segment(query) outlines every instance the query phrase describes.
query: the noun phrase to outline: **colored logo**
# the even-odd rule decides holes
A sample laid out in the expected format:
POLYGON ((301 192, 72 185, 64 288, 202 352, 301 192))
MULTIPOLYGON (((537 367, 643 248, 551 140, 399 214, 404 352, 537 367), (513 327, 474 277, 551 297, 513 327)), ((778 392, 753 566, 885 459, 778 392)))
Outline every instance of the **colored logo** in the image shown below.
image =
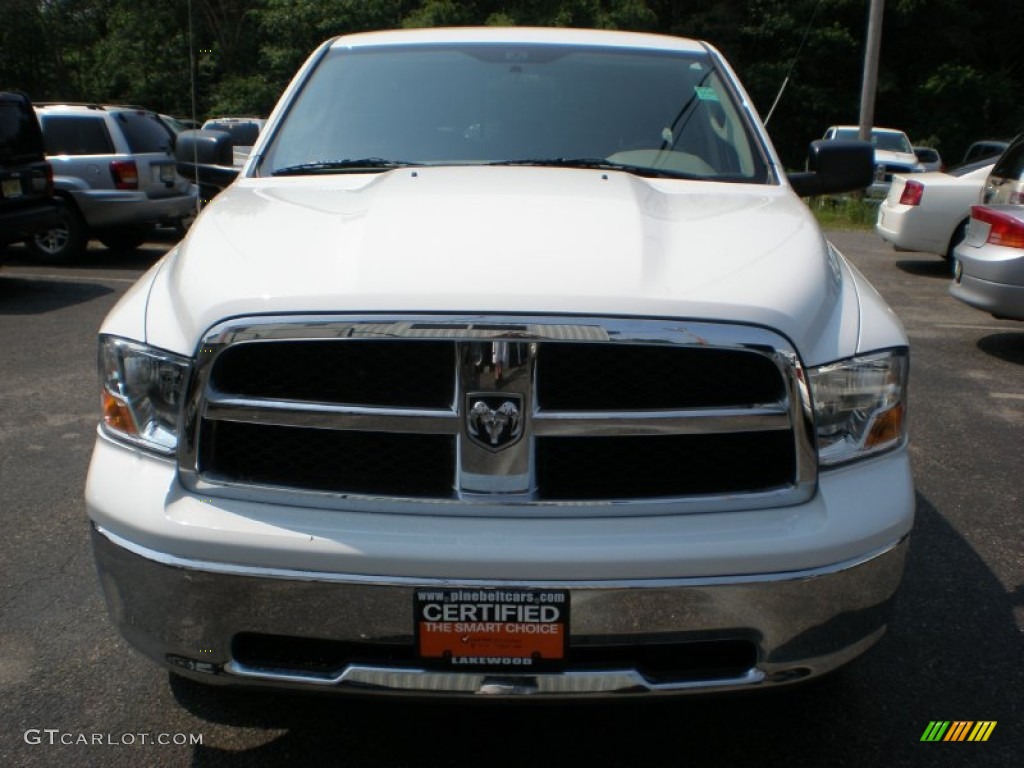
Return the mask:
POLYGON ((939 741, 988 741, 998 721, 931 721, 919 740, 932 742, 939 741))

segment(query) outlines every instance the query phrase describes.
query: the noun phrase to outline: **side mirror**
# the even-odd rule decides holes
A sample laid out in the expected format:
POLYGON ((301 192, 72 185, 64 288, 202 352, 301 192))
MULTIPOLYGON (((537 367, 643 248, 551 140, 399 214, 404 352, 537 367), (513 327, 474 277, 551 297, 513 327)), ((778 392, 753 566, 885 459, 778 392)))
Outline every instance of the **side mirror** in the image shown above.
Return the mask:
POLYGON ((210 165, 232 165, 232 144, 230 134, 224 131, 202 130, 184 130, 178 135, 174 152, 179 163, 210 165))
POLYGON ((233 149, 231 135, 225 131, 205 130, 186 130, 178 134, 175 150, 178 172, 201 187, 201 198, 208 200, 235 180, 240 169, 234 165, 233 149))
POLYGON ((874 148, 871 143, 853 140, 818 140, 811 143, 808 154, 807 171, 789 174, 789 182, 800 197, 846 192, 864 189, 871 185, 874 175, 874 148))

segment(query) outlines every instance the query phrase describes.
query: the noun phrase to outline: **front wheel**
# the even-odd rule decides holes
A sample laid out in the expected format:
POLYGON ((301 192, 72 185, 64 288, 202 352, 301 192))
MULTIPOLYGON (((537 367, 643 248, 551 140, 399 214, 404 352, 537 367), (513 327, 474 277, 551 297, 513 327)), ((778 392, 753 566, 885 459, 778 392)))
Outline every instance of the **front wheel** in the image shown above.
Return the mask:
POLYGON ((88 229, 78 210, 70 203, 65 203, 62 207, 60 224, 33 236, 26 243, 33 257, 42 262, 56 264, 70 263, 82 255, 88 242, 88 229))

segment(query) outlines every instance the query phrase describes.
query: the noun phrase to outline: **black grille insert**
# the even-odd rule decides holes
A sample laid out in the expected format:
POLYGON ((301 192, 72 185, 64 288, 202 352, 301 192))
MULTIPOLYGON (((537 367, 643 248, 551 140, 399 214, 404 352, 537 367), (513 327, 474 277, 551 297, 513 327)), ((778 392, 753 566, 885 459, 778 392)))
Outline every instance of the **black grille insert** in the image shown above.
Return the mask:
POLYGON ((444 341, 370 340, 332 340, 240 343, 224 350, 217 359, 210 378, 214 390, 229 395, 358 405, 435 408, 451 407, 454 399, 455 377, 455 348, 453 343, 444 341))
POLYGON ((673 409, 762 404, 783 400, 785 396, 784 380, 771 358, 753 352, 711 349, 605 344, 548 344, 540 347, 537 368, 537 400, 542 409, 571 411, 602 410, 673 409))
POLYGON ((693 681, 740 677, 755 667, 758 657, 758 649, 752 641, 740 639, 721 639, 715 640, 640 643, 629 645, 584 645, 573 647, 569 654, 573 669, 635 669, 651 682, 665 684, 675 682, 693 681))
POLYGON ((322 430, 217 421, 205 423, 201 435, 199 459, 200 471, 214 479, 221 477, 231 482, 343 493, 436 498, 453 496, 455 464, 454 438, 450 436, 322 430))
POLYGON ((414 660, 414 649, 411 643, 359 643, 310 638, 251 633, 240 633, 232 639, 232 656, 238 661, 249 666, 317 673, 336 673, 349 664, 355 663, 405 665, 414 660))
MULTIPOLYGON (((591 644, 586 637, 570 646, 563 669, 587 671, 635 669, 654 684, 739 677, 755 667, 758 656, 757 646, 750 640, 735 638, 688 641, 658 641, 630 644, 591 644)), ((251 667, 327 675, 338 673, 351 663, 385 667, 424 666, 416 658, 412 642, 393 642, 365 643, 253 633, 240 633, 232 639, 232 656, 238 661, 251 667)))
POLYGON ((537 440, 537 482, 543 500, 639 499, 678 496, 751 492, 791 485, 795 480, 795 451, 790 431, 749 433, 595 438, 561 437, 543 438, 537 440))

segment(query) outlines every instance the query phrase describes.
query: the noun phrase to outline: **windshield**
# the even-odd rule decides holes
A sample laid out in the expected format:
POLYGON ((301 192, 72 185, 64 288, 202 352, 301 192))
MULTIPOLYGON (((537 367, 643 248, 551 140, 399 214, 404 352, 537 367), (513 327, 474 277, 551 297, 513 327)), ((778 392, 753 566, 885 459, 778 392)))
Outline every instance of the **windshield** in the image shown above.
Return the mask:
MULTIPOLYGON (((913 154, 913 147, 905 134, 898 131, 882 131, 877 129, 872 131, 871 142, 877 149, 888 151, 913 154)), ((859 138, 859 128, 839 128, 836 132, 836 138, 843 139, 851 139, 855 140, 859 138)))
POLYGON ((771 179, 767 167, 731 92, 706 54, 547 45, 454 45, 446 46, 395 46, 330 51, 310 77, 262 156, 259 172, 263 175, 394 167, 394 163, 445 164, 527 163, 596 166, 599 161, 631 170, 658 169, 661 175, 765 183, 771 179))
POLYGON ((120 123, 131 152, 135 154, 144 153, 169 153, 173 145, 173 132, 154 113, 140 112, 116 112, 115 119, 120 123))

